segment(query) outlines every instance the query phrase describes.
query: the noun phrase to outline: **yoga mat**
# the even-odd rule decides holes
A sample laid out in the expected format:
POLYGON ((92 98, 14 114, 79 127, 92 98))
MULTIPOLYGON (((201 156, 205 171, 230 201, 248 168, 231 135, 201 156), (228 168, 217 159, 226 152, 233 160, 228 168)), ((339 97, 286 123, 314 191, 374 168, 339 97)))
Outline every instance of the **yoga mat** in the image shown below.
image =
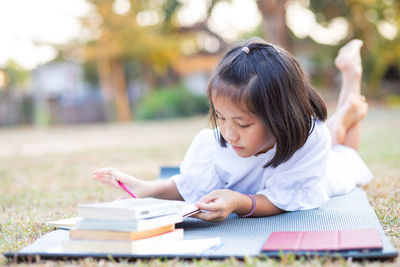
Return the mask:
MULTIPOLYGON (((373 209, 370 205, 365 192, 361 188, 357 188, 351 192, 345 195, 334 197, 321 207, 313 210, 291 212, 269 217, 257 218, 241 218, 232 213, 223 223, 211 223, 188 217, 184 222, 176 226, 184 229, 185 239, 195 239, 213 237, 220 237, 222 241, 220 245, 199 255, 163 255, 162 258, 204 258, 217 259, 231 257, 242 259, 247 256, 262 256, 279 257, 282 253, 276 252, 261 253, 261 247, 272 231, 298 231, 354 229, 367 228, 375 228, 379 231, 383 244, 383 250, 368 251, 326 252, 298 252, 292 253, 299 256, 304 255, 336 256, 349 257, 357 259, 367 258, 372 259, 381 259, 397 257, 397 252, 386 236, 373 209)), ((8 252, 3 254, 8 258, 18 260, 34 259, 37 255, 44 259, 73 259, 85 257, 108 258, 107 254, 82 254, 64 253, 59 249, 61 242, 68 239, 68 230, 56 230, 45 235, 32 244, 17 252, 8 252)), ((145 256, 130 254, 113 254, 112 257, 128 259, 149 258, 157 257, 158 255, 145 256)))

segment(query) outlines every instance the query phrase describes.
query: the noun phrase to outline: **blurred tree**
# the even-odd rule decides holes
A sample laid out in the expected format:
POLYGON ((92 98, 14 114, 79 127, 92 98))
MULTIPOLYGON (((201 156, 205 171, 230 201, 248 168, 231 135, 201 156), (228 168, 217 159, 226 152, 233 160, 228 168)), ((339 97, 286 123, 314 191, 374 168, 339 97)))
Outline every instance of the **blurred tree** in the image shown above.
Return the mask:
POLYGON ((262 25, 262 30, 264 38, 269 42, 279 45, 288 50, 290 50, 290 46, 289 39, 288 30, 285 19, 285 10, 286 0, 258 0, 257 2, 258 8, 261 13, 263 18, 262 25))
POLYGON ((94 61, 97 67, 106 104, 106 109, 109 119, 115 119, 114 110, 116 110, 116 118, 120 121, 126 121, 131 120, 131 112, 127 94, 127 88, 125 65, 126 61, 135 61, 140 62, 143 77, 151 87, 155 86, 154 72, 160 74, 167 72, 171 64, 180 54, 179 44, 182 39, 180 35, 172 33, 174 26, 172 20, 173 14, 180 4, 175 0, 156 1, 144 0, 139 1, 129 0, 87 0, 94 6, 94 13, 82 20, 84 26, 90 33, 96 35, 86 45, 84 52, 86 61, 94 61))
POLYGON ((400 36, 398 32, 400 27, 400 1, 392 0, 370 0, 366 1, 358 0, 330 0, 324 1, 314 0, 310 0, 310 4, 309 9, 314 12, 319 23, 323 25, 336 18, 341 17, 345 18, 349 26, 349 31, 348 38, 342 42, 346 42, 354 38, 362 39, 364 41, 363 52, 363 58, 364 76, 366 80, 368 95, 377 97, 381 95, 380 82, 390 67, 395 67, 400 68, 400 36))
POLYGON ((9 60, 5 65, 3 69, 3 70, 5 74, 5 92, 8 93, 14 88, 25 84, 28 80, 30 76, 30 72, 29 71, 25 69, 16 62, 12 60, 9 60))

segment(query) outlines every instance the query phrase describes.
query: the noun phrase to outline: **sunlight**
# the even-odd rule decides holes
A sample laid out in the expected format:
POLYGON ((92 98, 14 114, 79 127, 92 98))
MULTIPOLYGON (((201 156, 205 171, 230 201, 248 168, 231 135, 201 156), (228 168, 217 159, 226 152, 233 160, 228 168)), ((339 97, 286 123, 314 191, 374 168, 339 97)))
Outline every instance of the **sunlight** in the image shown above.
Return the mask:
POLYGON ((177 16, 179 24, 185 27, 189 27, 205 19, 207 15, 207 9, 210 5, 210 1, 208 0, 180 0, 183 4, 179 11, 177 16))
POLYGON ((57 54, 54 48, 46 44, 64 44, 79 36, 80 28, 80 23, 77 17, 84 15, 90 10, 90 6, 83 1, 79 0, 61 0, 57 1, 49 0, 38 0, 34 1, 26 0, 2 0, 0 4, 0 65, 4 65, 8 60, 12 58, 24 67, 30 69, 38 65, 54 58, 57 54))
POLYGON ((160 18, 159 14, 155 11, 142 11, 137 14, 136 19, 138 24, 144 27, 154 25, 160 22, 160 18))
POLYGON ((349 27, 347 21, 343 17, 339 17, 331 20, 329 24, 325 27, 317 23, 315 16, 315 14, 308 9, 302 4, 296 1, 290 1, 287 6, 287 13, 286 20, 287 24, 290 29, 297 37, 302 39, 308 37, 321 44, 332 45, 337 45, 341 41, 347 36, 349 27))
POLYGON ((255 1, 243 0, 232 0, 231 2, 227 2, 223 1, 217 3, 212 12, 209 19, 209 25, 210 29, 216 32, 228 41, 235 41, 242 33, 254 31, 259 24, 260 24, 262 19, 255 1))
POLYGON ((378 30, 381 35, 385 38, 391 40, 393 40, 396 36, 398 32, 398 30, 395 24, 387 21, 380 21, 377 25, 378 30))
POLYGON ((115 13, 122 15, 128 13, 131 7, 130 2, 127 0, 115 0, 113 4, 113 9, 115 13))

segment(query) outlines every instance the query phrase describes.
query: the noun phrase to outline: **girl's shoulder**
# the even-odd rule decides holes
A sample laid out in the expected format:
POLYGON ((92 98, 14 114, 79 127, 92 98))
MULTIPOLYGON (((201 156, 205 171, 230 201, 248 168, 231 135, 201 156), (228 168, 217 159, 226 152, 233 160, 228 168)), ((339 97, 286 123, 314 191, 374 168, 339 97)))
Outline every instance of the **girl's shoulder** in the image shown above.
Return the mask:
POLYGON ((211 129, 207 128, 204 128, 197 133, 193 139, 192 144, 201 145, 208 145, 212 143, 215 139, 215 131, 211 129))
POLYGON ((323 122, 319 120, 315 120, 314 123, 314 125, 307 141, 320 142, 322 142, 321 141, 330 143, 331 140, 329 139, 331 138, 329 130, 324 122, 323 122))
POLYGON ((304 153, 308 154, 312 151, 316 151, 316 153, 324 151, 330 148, 331 144, 331 138, 329 130, 325 124, 325 123, 319 120, 315 120, 314 123, 312 130, 309 135, 305 143, 296 153, 296 154, 300 154, 304 153))
POLYGON ((190 146, 192 149, 201 150, 207 150, 210 152, 214 151, 219 148, 219 144, 216 137, 217 137, 217 131, 212 129, 207 128, 200 130, 194 137, 190 146))

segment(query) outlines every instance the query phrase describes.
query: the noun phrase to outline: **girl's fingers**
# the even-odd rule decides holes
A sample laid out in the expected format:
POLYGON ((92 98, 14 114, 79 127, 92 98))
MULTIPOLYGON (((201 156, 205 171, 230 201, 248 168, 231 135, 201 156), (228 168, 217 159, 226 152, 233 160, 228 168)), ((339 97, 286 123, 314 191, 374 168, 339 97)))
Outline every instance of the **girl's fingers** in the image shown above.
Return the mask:
POLYGON ((197 202, 200 203, 208 203, 216 201, 217 197, 213 195, 213 192, 210 193, 200 198, 201 199, 197 202))
POLYGON ((113 185, 111 186, 119 187, 119 181, 123 182, 124 183, 129 183, 131 178, 131 177, 125 174, 114 168, 102 168, 93 172, 93 178, 102 182, 108 185, 113 185))
POLYGON ((94 175, 93 177, 94 179, 99 181, 105 184, 119 187, 118 180, 115 176, 110 175, 106 176, 102 176, 94 175))
POLYGON ((192 216, 192 217, 207 221, 214 222, 220 222, 224 220, 226 218, 219 212, 201 212, 192 216))
POLYGON ((211 214, 208 212, 199 212, 201 213, 194 214, 192 217, 207 221, 212 220, 211 214))
POLYGON ((197 202, 196 205, 200 210, 211 211, 211 212, 216 211, 218 211, 220 208, 215 203, 215 202, 206 203, 204 202, 197 202))
POLYGON ((108 168, 101 168, 97 170, 94 171, 95 174, 111 174, 117 171, 116 169, 107 167, 108 168))

